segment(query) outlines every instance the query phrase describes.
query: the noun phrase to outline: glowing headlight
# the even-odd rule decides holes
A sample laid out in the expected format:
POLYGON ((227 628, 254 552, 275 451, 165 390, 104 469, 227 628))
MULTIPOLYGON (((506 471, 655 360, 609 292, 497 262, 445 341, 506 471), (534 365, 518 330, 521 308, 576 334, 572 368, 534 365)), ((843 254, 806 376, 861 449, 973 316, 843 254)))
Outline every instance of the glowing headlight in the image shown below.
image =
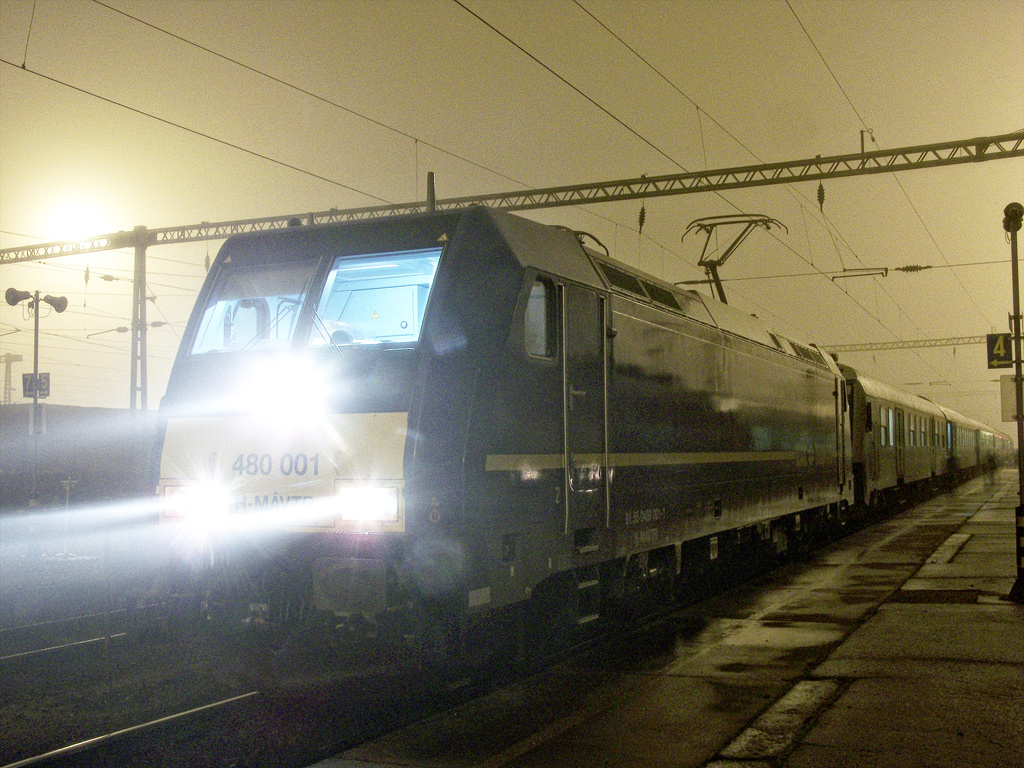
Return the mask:
POLYGON ((227 489, 215 483, 181 486, 165 486, 164 491, 164 514, 169 517, 185 517, 193 519, 207 520, 220 518, 228 514, 232 508, 233 498, 227 489))
POLYGON ((255 417, 274 429, 287 431, 297 424, 319 423, 328 411, 331 390, 326 372, 320 363, 307 357, 288 355, 258 361, 241 374, 235 393, 236 403, 255 417))
POLYGON ((347 522, 397 522, 399 518, 399 488, 395 487, 356 485, 342 485, 335 490, 340 504, 341 520, 347 522))

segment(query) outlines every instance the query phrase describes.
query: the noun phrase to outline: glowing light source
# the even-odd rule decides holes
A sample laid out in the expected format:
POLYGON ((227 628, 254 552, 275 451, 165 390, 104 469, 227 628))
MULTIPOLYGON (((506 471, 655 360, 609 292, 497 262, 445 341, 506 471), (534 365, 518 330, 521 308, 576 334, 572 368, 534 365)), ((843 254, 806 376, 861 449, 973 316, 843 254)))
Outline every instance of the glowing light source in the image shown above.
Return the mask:
POLYGON ((231 510, 234 501, 231 490, 213 481, 191 485, 179 486, 165 486, 164 491, 164 514, 168 517, 186 518, 208 524, 213 524, 225 520, 231 510))
POLYGON ((399 521, 399 488, 391 486, 365 485, 340 485, 335 492, 340 503, 341 521, 365 523, 394 522, 399 521))
POLYGON ((98 199, 94 190, 69 193, 62 199, 53 201, 47 206, 48 215, 45 230, 54 240, 75 241, 85 240, 101 233, 113 231, 117 229, 109 212, 114 207, 103 205, 98 199))
POLYGON ((328 378, 323 368, 316 360, 300 355, 272 356, 259 361, 244 372, 237 389, 240 407, 276 430, 289 430, 323 421, 327 414, 331 391, 328 378))

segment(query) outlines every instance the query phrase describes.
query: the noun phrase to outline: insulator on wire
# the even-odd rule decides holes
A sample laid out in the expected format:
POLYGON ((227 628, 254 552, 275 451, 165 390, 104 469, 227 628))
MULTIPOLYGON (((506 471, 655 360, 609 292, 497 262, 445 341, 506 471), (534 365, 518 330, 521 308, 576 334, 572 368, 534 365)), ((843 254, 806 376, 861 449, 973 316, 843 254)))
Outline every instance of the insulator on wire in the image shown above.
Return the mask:
POLYGON ((910 265, 906 265, 901 267, 896 267, 892 269, 903 272, 907 273, 911 273, 923 271, 933 267, 930 265, 919 265, 914 264, 910 265))
POLYGON ((823 213, 823 206, 825 198, 825 191, 823 183, 819 182, 819 186, 817 192, 817 199, 819 203, 819 207, 821 212, 823 213))
POLYGON ((646 218, 646 213, 645 204, 642 204, 639 214, 638 221, 639 231, 642 235, 642 230, 644 226, 646 218))

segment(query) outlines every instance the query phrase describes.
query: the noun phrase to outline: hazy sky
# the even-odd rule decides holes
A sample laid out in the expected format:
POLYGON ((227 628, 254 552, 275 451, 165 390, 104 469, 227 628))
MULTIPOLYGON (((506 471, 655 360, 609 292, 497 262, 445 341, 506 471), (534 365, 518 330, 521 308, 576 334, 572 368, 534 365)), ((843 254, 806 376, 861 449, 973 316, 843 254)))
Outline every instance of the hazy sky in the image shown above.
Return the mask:
MULTIPOLYGON (((0 248, 130 229, 248 218, 421 199, 427 171, 435 171, 440 198, 857 152, 865 129, 868 150, 1009 133, 1024 128, 1024 0, 900 1, 413 0, 342 2, 195 0, 0 0, 0 248)), ((1006 329, 1010 306, 1009 249, 1000 223, 1005 204, 1024 198, 1024 158, 825 182, 824 214, 816 201, 817 183, 648 200, 642 237, 638 232, 639 202, 548 210, 531 217, 593 232, 618 258, 672 281, 699 279, 700 237, 679 238, 694 218, 742 211, 773 216, 790 231, 754 232, 723 269, 729 301, 791 335, 825 345, 970 336, 1006 329), (829 278, 844 267, 930 265, 931 271, 834 282, 829 278)), ((41 369, 52 371, 52 402, 123 407, 129 402, 129 336, 114 329, 128 325, 131 311, 131 253, 113 252, 4 267, 0 286, 67 295, 69 311, 42 317, 41 369)), ((992 423, 999 421, 997 373, 986 370, 983 345, 847 354, 842 358, 867 372, 992 423)), ((150 248, 149 320, 170 323, 150 331, 149 404, 157 406, 182 327, 218 242, 150 248)), ((0 306, 0 351, 24 355, 15 375, 31 366, 31 322, 20 307, 0 306)))

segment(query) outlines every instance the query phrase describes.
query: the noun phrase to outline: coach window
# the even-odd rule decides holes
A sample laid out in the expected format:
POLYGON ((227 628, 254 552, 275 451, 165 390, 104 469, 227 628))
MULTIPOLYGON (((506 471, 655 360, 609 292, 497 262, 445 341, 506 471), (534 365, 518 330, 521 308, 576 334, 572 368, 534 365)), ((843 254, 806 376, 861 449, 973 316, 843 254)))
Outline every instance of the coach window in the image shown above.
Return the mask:
POLYGON ((553 283, 549 280, 541 278, 536 280, 532 286, 526 310, 525 325, 525 350, 531 356, 552 359, 555 355, 556 305, 556 292, 553 283))
POLYGON ((879 439, 879 446, 888 446, 888 436, 889 432, 887 411, 886 407, 879 405, 879 428, 880 432, 879 439))

